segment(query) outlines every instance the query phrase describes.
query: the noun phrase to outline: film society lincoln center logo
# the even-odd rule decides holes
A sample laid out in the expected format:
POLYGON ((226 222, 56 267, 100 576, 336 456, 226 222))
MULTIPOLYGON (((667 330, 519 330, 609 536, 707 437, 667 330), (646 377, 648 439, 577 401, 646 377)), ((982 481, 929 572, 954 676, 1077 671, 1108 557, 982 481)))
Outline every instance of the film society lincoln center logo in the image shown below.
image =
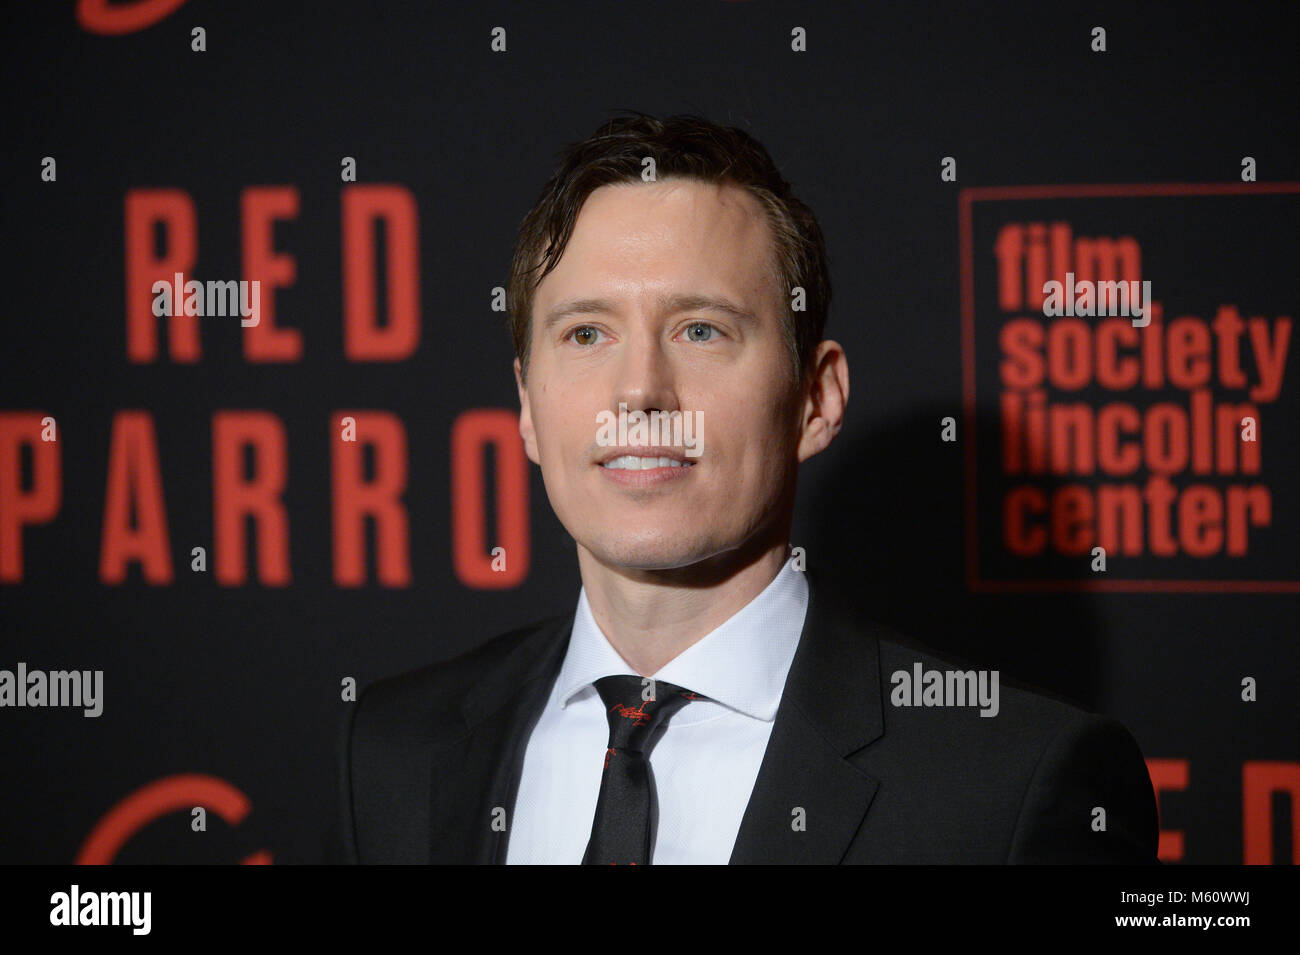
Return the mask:
POLYGON ((968 188, 960 196, 966 577, 972 590, 1300 591, 1300 440, 1291 351, 1300 239, 1292 226, 1300 212, 1300 182, 968 188))

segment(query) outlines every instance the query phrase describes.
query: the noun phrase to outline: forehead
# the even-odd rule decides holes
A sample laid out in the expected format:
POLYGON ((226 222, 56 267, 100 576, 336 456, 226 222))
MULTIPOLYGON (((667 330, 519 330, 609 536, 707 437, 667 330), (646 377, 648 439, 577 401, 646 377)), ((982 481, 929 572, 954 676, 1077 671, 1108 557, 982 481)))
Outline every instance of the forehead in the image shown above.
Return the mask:
POLYGON ((555 269, 543 280, 535 295, 540 315, 547 304, 575 294, 599 294, 615 297, 659 296, 677 294, 717 294, 739 299, 756 311, 770 302, 775 286, 775 246, 771 228, 762 204, 745 189, 730 183, 718 184, 672 177, 655 183, 619 183, 594 189, 581 209, 565 251, 555 269))

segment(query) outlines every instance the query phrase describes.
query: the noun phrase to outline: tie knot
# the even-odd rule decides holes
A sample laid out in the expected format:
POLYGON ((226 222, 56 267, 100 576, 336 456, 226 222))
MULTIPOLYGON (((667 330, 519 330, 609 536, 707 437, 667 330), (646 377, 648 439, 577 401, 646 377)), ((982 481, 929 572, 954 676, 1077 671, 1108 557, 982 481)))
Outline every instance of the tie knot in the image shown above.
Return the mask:
POLYGON ((604 703, 610 731, 609 744, 610 749, 642 751, 656 730, 666 718, 692 700, 703 699, 695 694, 665 681, 630 675, 600 677, 594 684, 604 703))

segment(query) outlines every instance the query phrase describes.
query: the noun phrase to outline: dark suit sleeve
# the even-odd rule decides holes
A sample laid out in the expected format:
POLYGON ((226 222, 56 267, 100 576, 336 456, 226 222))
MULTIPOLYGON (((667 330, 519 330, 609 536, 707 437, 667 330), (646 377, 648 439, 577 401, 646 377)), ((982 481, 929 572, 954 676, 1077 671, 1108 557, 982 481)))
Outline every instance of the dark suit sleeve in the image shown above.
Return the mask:
POLYGON ((353 729, 358 711, 364 698, 364 691, 356 702, 347 705, 337 737, 336 788, 335 811, 326 841, 326 863, 354 865, 359 863, 353 809, 352 762, 352 749, 353 729))
POLYGON ((1023 799, 1006 861, 1015 864, 1157 864, 1158 821, 1154 792, 1142 754, 1132 735, 1117 720, 1085 713, 1065 725, 1048 744, 1038 762, 1023 799), (1098 832, 1097 808, 1105 809, 1105 830, 1098 832))

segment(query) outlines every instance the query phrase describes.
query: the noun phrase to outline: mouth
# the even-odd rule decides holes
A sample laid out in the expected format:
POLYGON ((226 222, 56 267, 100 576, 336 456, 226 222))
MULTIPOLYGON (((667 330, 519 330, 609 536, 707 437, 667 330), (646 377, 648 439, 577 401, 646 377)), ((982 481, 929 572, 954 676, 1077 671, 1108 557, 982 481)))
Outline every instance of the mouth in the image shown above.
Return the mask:
POLYGON ((687 457, 681 448, 662 446, 624 446, 610 449, 595 463, 607 470, 623 470, 632 471, 653 470, 661 468, 689 468, 694 466, 695 461, 687 457))
POLYGON ((681 448, 657 447, 640 447, 633 449, 625 447, 611 449, 596 463, 605 477, 617 485, 630 489, 646 489, 683 479, 694 469, 696 462, 687 458, 681 448))
POLYGON ((694 462, 683 459, 665 456, 654 456, 622 455, 600 462, 601 467, 608 470, 627 470, 631 471, 652 470, 659 468, 689 468, 694 466, 694 462))

